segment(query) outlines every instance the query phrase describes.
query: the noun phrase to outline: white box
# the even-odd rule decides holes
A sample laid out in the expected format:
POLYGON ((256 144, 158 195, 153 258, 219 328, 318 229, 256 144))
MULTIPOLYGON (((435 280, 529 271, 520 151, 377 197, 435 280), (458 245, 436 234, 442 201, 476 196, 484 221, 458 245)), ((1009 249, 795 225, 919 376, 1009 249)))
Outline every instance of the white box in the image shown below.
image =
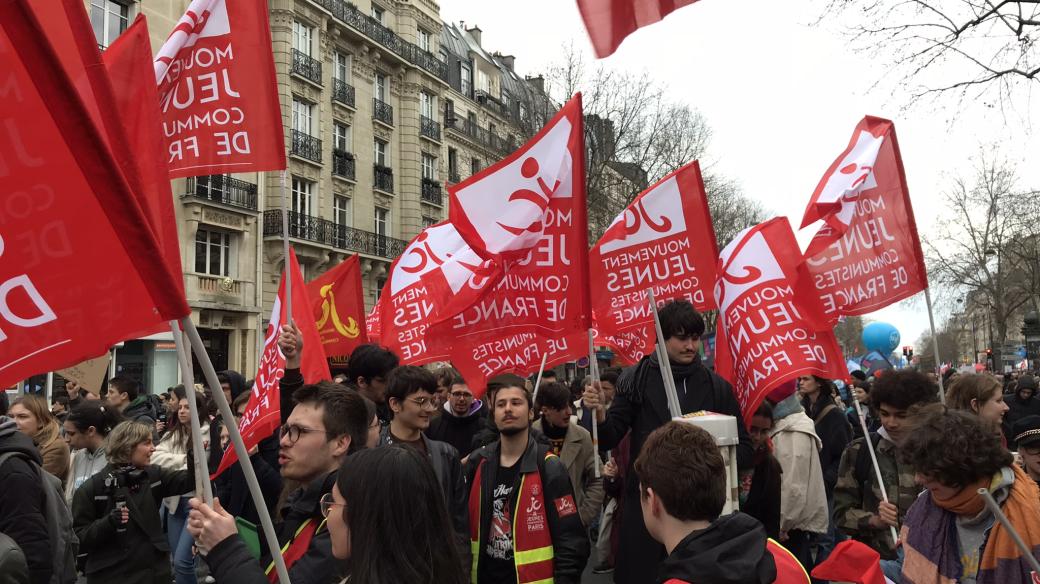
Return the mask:
POLYGON ((736 417, 703 411, 699 411, 672 420, 697 426, 709 432, 715 439, 726 467, 726 502, 720 515, 726 515, 739 510, 739 485, 736 454, 736 448, 739 442, 739 436, 737 428, 737 421, 736 417))

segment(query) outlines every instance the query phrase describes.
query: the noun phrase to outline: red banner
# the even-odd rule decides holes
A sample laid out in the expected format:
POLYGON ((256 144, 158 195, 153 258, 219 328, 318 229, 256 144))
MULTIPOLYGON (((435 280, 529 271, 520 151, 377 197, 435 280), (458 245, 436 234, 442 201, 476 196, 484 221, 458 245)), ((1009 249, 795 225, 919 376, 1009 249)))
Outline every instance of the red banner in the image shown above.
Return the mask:
POLYGON ((655 327, 649 305, 648 289, 653 289, 658 304, 675 299, 688 300, 700 311, 716 308, 713 290, 718 251, 698 162, 692 162, 672 173, 642 193, 618 216, 589 253, 591 282, 601 283, 592 289, 593 318, 599 342, 612 346, 622 361, 634 363, 655 346, 655 327))
POLYGON ((640 28, 657 22, 678 8, 694 3, 697 0, 578 0, 577 4, 591 40, 597 58, 604 58, 614 53, 626 37, 640 28))
MULTIPOLYGON (((281 424, 280 396, 280 381, 285 372, 286 359, 277 343, 282 324, 287 322, 285 306, 285 272, 283 271, 277 295, 275 299, 256 376, 244 414, 238 425, 247 451, 275 432, 281 424)), ((292 279, 292 307, 293 321, 303 334, 304 348, 302 355, 301 372, 306 383, 313 383, 330 378, 327 362, 314 321, 309 299, 300 268, 294 251, 290 249, 289 273, 292 279)), ((234 448, 228 447, 218 467, 211 475, 212 480, 238 460, 234 448)))
POLYGON ((889 120, 867 116, 858 125, 847 148, 832 164, 814 191, 803 220, 803 228, 820 219, 825 222, 804 254, 803 281, 819 290, 830 322, 835 324, 840 315, 862 315, 879 309, 913 295, 927 287, 927 274, 894 127, 889 120))
POLYGON ((263 0, 193 0, 154 59, 154 69, 163 117, 162 129, 168 143, 168 158, 171 178, 234 172, 249 172, 286 169, 286 162, 282 120, 274 64, 267 2, 263 0))
MULTIPOLYGON (((7 97, 0 104, 0 176, 0 197, 5 203, 0 226, 0 314, 0 386, 9 386, 28 376, 74 364, 107 351, 110 346, 135 332, 186 316, 191 312, 165 267, 153 259, 162 255, 148 224, 89 109, 99 110, 99 103, 87 104, 88 95, 77 94, 73 79, 83 82, 88 77, 83 64, 71 59, 59 60, 58 51, 66 48, 53 44, 35 11, 63 11, 62 5, 24 1, 0 2, 0 74, 7 97)), ((72 34, 91 35, 89 28, 72 34)))
POLYGON ((795 294, 797 268, 802 256, 787 218, 776 218, 741 232, 722 252, 719 259, 715 298, 719 306, 716 371, 731 382, 745 418, 749 418, 772 389, 790 379, 811 374, 831 379, 843 377, 848 373, 832 330, 818 327, 821 314, 818 297, 795 294))
POLYGON ((382 341, 381 313, 383 303, 381 298, 376 302, 371 310, 366 317, 366 327, 369 340, 371 343, 380 344, 382 341))
POLYGON ((307 284, 308 294, 313 303, 313 315, 327 358, 348 357, 357 346, 368 342, 368 336, 364 320, 365 315, 360 264, 359 257, 355 254, 307 284))

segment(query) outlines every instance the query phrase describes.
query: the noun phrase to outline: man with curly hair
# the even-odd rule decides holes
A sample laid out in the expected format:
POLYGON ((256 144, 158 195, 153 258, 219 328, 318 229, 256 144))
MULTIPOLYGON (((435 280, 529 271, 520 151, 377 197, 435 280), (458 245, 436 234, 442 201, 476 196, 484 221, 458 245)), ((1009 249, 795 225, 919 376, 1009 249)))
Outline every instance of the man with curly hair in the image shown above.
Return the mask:
POLYGON ((994 584, 1030 582, 1032 569, 1014 542, 1013 535, 992 515, 979 491, 982 487, 988 490, 1034 557, 1040 558, 1040 489, 1013 461, 1012 455, 1002 447, 1000 437, 976 415, 935 405, 928 407, 915 422, 900 447, 899 459, 914 468, 917 483, 926 489, 908 511, 900 535, 905 555, 902 574, 903 582, 959 582, 963 584, 994 584))
POLYGON ((875 382, 869 394, 869 406, 880 419, 881 425, 877 432, 869 432, 869 438, 874 446, 888 501, 884 501, 864 438, 859 438, 852 442, 842 455, 834 495, 834 523, 843 534, 866 544, 878 551, 882 558, 882 568, 890 579, 898 583, 901 564, 896 546, 892 540, 890 527, 897 528, 922 489, 914 482, 914 469, 898 460, 899 449, 907 435, 908 417, 914 408, 937 401, 938 387, 923 373, 908 369, 903 369, 884 375, 875 382))

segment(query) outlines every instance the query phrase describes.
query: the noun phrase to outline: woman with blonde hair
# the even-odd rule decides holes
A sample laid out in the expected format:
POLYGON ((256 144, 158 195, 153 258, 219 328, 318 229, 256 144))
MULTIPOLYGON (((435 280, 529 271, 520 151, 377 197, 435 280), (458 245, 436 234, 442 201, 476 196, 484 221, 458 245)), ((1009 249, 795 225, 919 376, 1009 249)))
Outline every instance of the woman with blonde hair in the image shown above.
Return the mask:
POLYGON ((119 424, 108 434, 105 447, 108 463, 100 472, 87 479, 73 495, 73 526, 80 541, 80 552, 88 555, 84 571, 88 584, 171 584, 169 546, 160 521, 159 506, 162 498, 182 495, 194 489, 194 465, 190 447, 187 456, 187 469, 169 470, 152 463, 152 455, 155 450, 152 439, 153 425, 127 420, 119 424))
POLYGON ((8 416, 15 421, 19 431, 31 437, 43 460, 43 469, 65 482, 67 478, 70 465, 70 448, 61 435, 61 427, 43 399, 33 395, 25 395, 15 400, 9 410, 8 416))

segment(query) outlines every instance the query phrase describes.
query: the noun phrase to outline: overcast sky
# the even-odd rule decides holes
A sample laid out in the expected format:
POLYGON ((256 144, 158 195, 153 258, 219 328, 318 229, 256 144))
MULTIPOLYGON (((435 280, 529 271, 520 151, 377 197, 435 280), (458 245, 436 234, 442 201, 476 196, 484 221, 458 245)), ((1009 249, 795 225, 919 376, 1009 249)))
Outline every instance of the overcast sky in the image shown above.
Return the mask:
MULTIPOLYGON (((671 99, 687 102, 703 113, 714 132, 707 163, 740 183, 746 193, 777 214, 790 216, 796 228, 812 191, 829 164, 843 151, 856 124, 866 113, 894 120, 921 237, 927 239, 938 221, 950 219, 943 214, 942 195, 951 175, 967 173, 971 156, 998 143, 1007 159, 1018 164, 1023 185, 1040 186, 1040 141, 1028 127, 1028 106, 1009 116, 982 104, 959 105, 950 99, 943 105, 905 110, 906 100, 901 90, 871 89, 884 71, 883 46, 877 55, 852 52, 838 24, 812 25, 822 14, 817 1, 779 2, 772 0, 702 0, 629 37, 615 54, 602 62, 609 67, 636 72, 647 70, 655 80, 667 85, 671 99)), ((562 46, 572 41, 593 66, 591 47, 573 0, 528 0, 509 2, 481 0, 440 0, 443 20, 481 26, 484 49, 515 55, 517 72, 533 75, 544 72, 548 64, 558 61, 562 46)), ((867 319, 890 322, 900 329, 904 342, 915 342, 929 325, 922 295, 874 313, 867 319)))

